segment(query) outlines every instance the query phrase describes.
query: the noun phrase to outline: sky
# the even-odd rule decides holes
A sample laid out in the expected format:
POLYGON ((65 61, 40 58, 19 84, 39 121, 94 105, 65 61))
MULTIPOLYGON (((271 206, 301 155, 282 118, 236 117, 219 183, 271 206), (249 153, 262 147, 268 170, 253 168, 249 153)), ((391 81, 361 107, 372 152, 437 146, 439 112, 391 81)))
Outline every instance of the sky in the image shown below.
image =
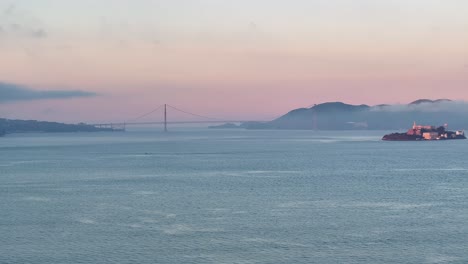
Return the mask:
MULTIPOLYGON (((468 0, 288 0, 98 0, 0 0, 0 117, 71 122, 127 121, 166 103, 190 112, 221 119, 270 120, 293 109, 330 101, 341 101, 353 104, 384 104, 407 103, 420 98, 445 98, 468 101, 468 0)), ((173 113, 172 119, 188 120, 193 117, 173 113)), ((149 116, 145 120, 159 120, 161 115, 149 116)))

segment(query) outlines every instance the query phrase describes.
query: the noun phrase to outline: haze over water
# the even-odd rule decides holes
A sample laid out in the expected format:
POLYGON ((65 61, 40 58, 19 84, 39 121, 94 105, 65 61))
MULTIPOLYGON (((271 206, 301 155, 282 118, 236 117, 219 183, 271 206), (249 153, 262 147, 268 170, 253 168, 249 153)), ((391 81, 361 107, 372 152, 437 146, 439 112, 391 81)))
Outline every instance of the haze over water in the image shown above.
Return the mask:
POLYGON ((384 142, 379 140, 386 132, 355 131, 337 132, 216 130, 177 128, 166 134, 153 130, 122 133, 70 134, 14 134, 0 140, 0 263, 468 263, 468 190, 467 141, 421 142, 384 142))

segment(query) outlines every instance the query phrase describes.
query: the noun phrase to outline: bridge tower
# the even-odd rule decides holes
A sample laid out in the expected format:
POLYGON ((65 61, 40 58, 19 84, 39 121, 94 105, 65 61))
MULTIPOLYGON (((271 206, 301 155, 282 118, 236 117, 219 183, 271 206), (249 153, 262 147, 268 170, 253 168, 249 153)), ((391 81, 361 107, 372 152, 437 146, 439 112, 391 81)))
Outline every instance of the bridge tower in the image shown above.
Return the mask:
POLYGON ((318 128, 317 124, 318 122, 317 117, 317 113, 316 108, 317 104, 314 104, 314 107, 312 108, 313 110, 313 129, 315 132, 318 128))
POLYGON ((167 127, 167 104, 164 104, 164 132, 168 132, 167 127))

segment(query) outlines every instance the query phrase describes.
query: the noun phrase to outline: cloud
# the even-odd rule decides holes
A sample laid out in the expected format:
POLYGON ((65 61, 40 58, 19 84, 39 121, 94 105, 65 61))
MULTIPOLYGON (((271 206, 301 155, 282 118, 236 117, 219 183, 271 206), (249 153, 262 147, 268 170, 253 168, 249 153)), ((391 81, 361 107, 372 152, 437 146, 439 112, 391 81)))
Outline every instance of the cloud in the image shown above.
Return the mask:
POLYGON ((15 84, 0 82, 0 103, 14 102, 21 101, 41 100, 46 99, 66 99, 84 97, 92 97, 97 95, 96 93, 77 90, 35 90, 25 86, 15 84))
POLYGON ((427 102, 416 104, 403 104, 393 105, 375 106, 371 108, 371 111, 392 112, 448 112, 455 113, 453 112, 464 113, 468 113, 468 102, 462 101, 440 101, 436 102, 427 102))
POLYGON ((21 12, 21 10, 17 10, 16 5, 12 4, 0 11, 0 33, 5 37, 39 39, 43 39, 47 37, 48 33, 42 25, 41 21, 33 16, 30 15, 26 12, 21 12))
POLYGON ((43 29, 33 29, 35 30, 30 30, 29 34, 30 34, 31 37, 36 38, 43 38, 47 37, 47 34, 45 30, 43 29))
POLYGON ((17 7, 13 4, 10 4, 10 5, 6 7, 3 11, 4 15, 8 15, 12 14, 14 10, 17 7))
POLYGON ((0 33, 4 33, 9 35, 12 36, 20 36, 35 39, 42 39, 47 37, 48 35, 47 31, 43 28, 37 27, 28 26, 16 23, 11 23, 10 25, 4 26, 0 25, 0 33))

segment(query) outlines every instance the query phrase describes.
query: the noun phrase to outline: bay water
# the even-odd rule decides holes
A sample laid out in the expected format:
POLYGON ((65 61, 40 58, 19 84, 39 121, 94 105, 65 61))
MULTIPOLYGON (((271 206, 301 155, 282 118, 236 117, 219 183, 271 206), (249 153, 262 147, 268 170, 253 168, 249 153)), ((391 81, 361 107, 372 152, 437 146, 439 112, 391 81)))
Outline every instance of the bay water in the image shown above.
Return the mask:
POLYGON ((213 130, 197 128, 176 128, 166 134, 155 129, 121 133, 15 134, 0 138, 0 263, 311 263, 468 263, 468 141, 386 142, 379 140, 387 131, 277 131, 213 130))

